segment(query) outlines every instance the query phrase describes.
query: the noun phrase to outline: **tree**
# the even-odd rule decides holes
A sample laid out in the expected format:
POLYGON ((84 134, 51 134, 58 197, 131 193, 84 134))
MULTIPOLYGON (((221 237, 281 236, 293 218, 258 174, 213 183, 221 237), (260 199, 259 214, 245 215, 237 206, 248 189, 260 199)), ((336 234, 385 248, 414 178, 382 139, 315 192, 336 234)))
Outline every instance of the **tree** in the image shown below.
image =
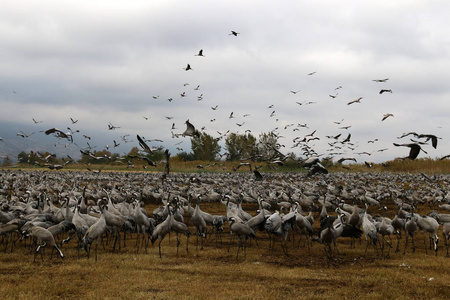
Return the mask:
POLYGON ((3 156, 2 166, 5 167, 11 166, 12 162, 12 161, 9 156, 5 156, 4 158, 3 156))
POLYGON ((233 161, 238 160, 245 158, 253 158, 256 154, 256 139, 253 135, 249 134, 241 134, 231 133, 226 137, 225 142, 225 146, 227 151, 229 155, 229 160, 233 161))
POLYGON ((259 136, 259 140, 257 146, 259 160, 270 160, 276 158, 274 157, 279 157, 277 150, 278 150, 277 143, 278 138, 277 137, 273 132, 268 132, 270 133, 261 133, 259 136))
POLYGON ((195 160, 194 154, 192 153, 188 153, 184 151, 183 152, 179 152, 174 158, 175 160, 178 159, 182 161, 191 161, 195 160))
POLYGON ((23 151, 21 151, 17 156, 18 162, 21 163, 28 163, 28 155, 23 151))
POLYGON ((191 140, 191 148, 194 156, 196 160, 209 161, 214 161, 221 149, 220 145, 218 145, 218 141, 210 135, 206 133, 202 132, 198 137, 194 136, 191 140))

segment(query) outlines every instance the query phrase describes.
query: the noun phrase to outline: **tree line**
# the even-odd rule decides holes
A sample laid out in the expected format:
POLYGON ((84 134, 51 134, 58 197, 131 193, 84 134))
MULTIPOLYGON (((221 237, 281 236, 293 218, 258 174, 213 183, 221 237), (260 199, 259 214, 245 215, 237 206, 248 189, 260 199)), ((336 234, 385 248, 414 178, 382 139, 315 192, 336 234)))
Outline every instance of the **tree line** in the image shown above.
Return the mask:
MULTIPOLYGON (((172 157, 182 161, 216 161, 220 160, 233 161, 240 161, 244 160, 257 161, 261 161, 279 159, 284 156, 280 151, 281 146, 278 142, 278 137, 274 132, 265 133, 261 133, 258 138, 250 133, 241 134, 237 133, 230 133, 226 135, 223 148, 219 143, 223 136, 219 138, 214 137, 202 131, 198 136, 191 137, 191 152, 181 151, 172 157)), ((121 155, 117 153, 113 153, 107 149, 99 150, 81 150, 82 155, 81 158, 75 161, 70 156, 64 157, 60 157, 48 152, 43 153, 31 151, 27 154, 24 150, 17 155, 17 159, 19 163, 48 167, 55 166, 63 166, 71 162, 83 164, 91 164, 132 163, 136 160, 145 157, 150 161, 161 161, 164 157, 164 148, 157 149, 150 154, 142 152, 138 147, 133 147, 127 154, 121 155)), ((294 154, 290 152, 289 157, 295 158, 294 154)))

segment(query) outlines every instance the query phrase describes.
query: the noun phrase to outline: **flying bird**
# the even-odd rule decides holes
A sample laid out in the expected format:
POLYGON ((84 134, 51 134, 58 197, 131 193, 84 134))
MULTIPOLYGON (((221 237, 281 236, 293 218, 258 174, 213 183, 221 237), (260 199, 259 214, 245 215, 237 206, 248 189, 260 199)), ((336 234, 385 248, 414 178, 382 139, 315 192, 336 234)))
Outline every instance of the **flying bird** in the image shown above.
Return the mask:
POLYGON ((230 120, 232 118, 234 118, 233 113, 232 111, 229 116, 230 120))
POLYGON ((200 135, 199 131, 195 129, 194 125, 193 125, 188 121, 190 120, 186 120, 186 122, 185 122, 187 127, 185 131, 182 135, 183 136, 188 136, 195 137, 193 136, 200 137, 200 135))
POLYGON ((203 53, 203 49, 202 49, 200 50, 199 50, 198 54, 194 55, 196 56, 200 56, 204 57, 203 53))
POLYGON ((191 64, 187 64, 186 68, 182 68, 186 71, 191 70, 193 70, 190 65, 191 64))
POLYGON ((383 115, 382 121, 386 120, 388 117, 394 117, 394 115, 390 113, 387 113, 383 115))
MULTIPOLYGON (((407 133, 403 133, 402 136, 396 138, 400 139, 410 135, 414 135, 417 138, 426 138, 426 139, 425 143, 429 141, 431 138, 433 148, 437 149, 437 140, 440 139, 440 138, 432 134, 418 134, 415 132, 411 132, 407 133)), ((422 143, 421 141, 420 143, 422 143)))
POLYGON ((26 134, 22 131, 21 131, 15 135, 19 136, 23 138, 27 138, 34 134, 35 132, 30 133, 32 134, 26 134))
POLYGON ((334 100, 338 95, 340 93, 337 93, 334 95, 329 94, 329 97, 333 98, 334 100))
POLYGON ((44 122, 42 121, 36 121, 33 117, 32 119, 35 125, 36 124, 44 122))
POLYGON ((344 143, 350 142, 351 136, 350 132, 347 137, 341 142, 344 143))
POLYGON ((315 74, 316 72, 315 70, 314 72, 308 73, 307 76, 310 76, 315 74))
POLYGON ((417 137, 419 135, 415 132, 411 132, 407 133, 403 133, 402 136, 396 138, 400 139, 410 135, 413 135, 417 137))
POLYGON ((71 133, 70 132, 66 133, 56 128, 51 128, 45 131, 46 136, 47 135, 53 134, 58 138, 65 138, 70 141, 73 142, 73 138, 71 133))
POLYGON ((75 119, 71 118, 70 119, 72 123, 73 124, 75 124, 79 121, 77 120, 73 120, 75 119))
POLYGON ((364 97, 360 97, 358 98, 353 100, 347 103, 347 105, 350 105, 354 103, 360 103, 360 102, 363 98, 364 97))
POLYGON ((108 126, 108 130, 112 130, 121 128, 122 127, 117 127, 111 124, 113 123, 109 122, 108 126))
POLYGON ((382 94, 386 92, 392 93, 392 90, 390 89, 381 89, 379 93, 380 94, 382 94))
POLYGON ((383 79, 376 79, 372 80, 372 81, 380 83, 384 83, 388 81, 389 79, 390 78, 385 78, 383 79))
POLYGON ((426 142, 430 140, 431 138, 433 148, 437 149, 437 139, 441 139, 440 138, 434 135, 430 134, 420 134, 416 137, 419 138, 426 138, 426 142))
POLYGON ((137 137, 139 144, 143 149, 143 151, 144 151, 149 154, 152 154, 153 152, 150 148, 145 142, 138 134, 137 137))
POLYGON ((241 34, 235 31, 230 31, 232 32, 228 35, 232 35, 237 36, 239 34, 241 34))
POLYGON ((296 94, 302 90, 295 91, 291 90, 290 92, 294 94, 296 94))
POLYGON ((347 160, 357 162, 357 160, 355 158, 351 157, 343 157, 345 158, 341 158, 336 162, 341 163, 347 160))
POLYGON ((427 152, 426 151, 422 149, 420 145, 416 143, 402 144, 393 143, 394 146, 402 146, 409 147, 410 149, 409 155, 402 159, 409 159, 413 160, 416 159, 420 152, 421 151, 425 152, 427 155, 427 152))

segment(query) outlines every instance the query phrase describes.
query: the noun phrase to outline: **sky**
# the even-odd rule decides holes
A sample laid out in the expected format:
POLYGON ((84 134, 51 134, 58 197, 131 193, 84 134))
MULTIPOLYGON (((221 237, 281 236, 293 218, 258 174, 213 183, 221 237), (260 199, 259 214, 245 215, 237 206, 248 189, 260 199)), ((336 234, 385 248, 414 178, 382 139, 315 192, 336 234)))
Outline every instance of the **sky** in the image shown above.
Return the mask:
POLYGON ((152 147, 162 146, 175 155, 180 151, 191 152, 190 137, 173 137, 172 133, 183 133, 188 119, 197 129, 216 137, 227 131, 243 134, 249 132, 257 138, 260 133, 276 132, 284 154, 292 152, 303 159, 307 156, 296 142, 309 135, 315 139, 306 143, 322 157, 355 157, 359 164, 365 161, 381 162, 408 155, 409 147, 395 147, 392 143, 411 143, 410 136, 398 139, 404 133, 433 134, 440 137, 436 150, 428 143, 419 157, 439 157, 450 154, 448 115, 450 111, 450 37, 447 32, 450 27, 450 4, 445 1, 247 1, 123 1, 119 0, 97 1, 13 1, 3 0, 0 14, 0 156, 14 156, 22 150, 78 155, 80 149, 90 145, 100 151, 108 145, 110 151, 124 154, 138 145, 136 134, 149 140, 159 139, 148 143, 152 147), (66 131, 72 128, 74 144, 42 132, 53 127, 66 131), (351 134, 350 143, 339 143, 340 149, 332 148, 329 143, 342 141, 351 134), (32 136, 24 138, 16 135, 21 131, 32 136), (394 115, 382 121, 387 112, 394 115), (360 103, 347 104, 361 97, 360 103), (108 123, 118 128, 109 131, 108 123), (383 88, 393 91, 379 94, 383 88), (202 48, 204 56, 196 56, 202 48), (185 70, 188 63, 193 70, 185 70), (386 82, 373 81, 388 78, 386 82))

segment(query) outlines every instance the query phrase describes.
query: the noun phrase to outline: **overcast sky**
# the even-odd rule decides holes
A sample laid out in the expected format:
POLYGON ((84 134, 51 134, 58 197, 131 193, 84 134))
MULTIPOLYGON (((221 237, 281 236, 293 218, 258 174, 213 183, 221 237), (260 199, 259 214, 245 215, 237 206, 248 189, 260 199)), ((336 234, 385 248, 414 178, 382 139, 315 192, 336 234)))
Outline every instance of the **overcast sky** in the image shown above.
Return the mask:
POLYGON ((394 147, 393 143, 411 143, 410 136, 402 139, 396 138, 407 132, 428 133, 441 137, 437 149, 425 144, 422 148, 433 158, 449 154, 450 68, 449 5, 447 1, 257 1, 105 1, 2 1, 0 13, 0 131, 0 155, 9 155, 17 147, 61 153, 77 153, 87 142, 101 150, 108 144, 112 152, 126 152, 137 143, 136 134, 163 142, 150 142, 150 146, 162 146, 171 150, 172 156, 177 153, 176 147, 191 152, 189 138, 172 138, 172 133, 183 133, 187 118, 196 127, 215 137, 226 131, 242 133, 249 129, 254 136, 276 130, 284 153, 293 152, 305 158, 293 140, 315 132, 313 136, 320 138, 307 143, 318 153, 327 156, 333 152, 336 160, 341 157, 355 157, 359 162, 370 161, 380 162, 407 155, 410 148, 394 147), (76 146, 40 132, 53 127, 67 131, 67 127, 81 131, 73 135, 76 146), (331 149, 329 144, 336 139, 326 137, 341 134, 337 141, 343 141, 351 133, 351 140, 340 149, 331 149), (34 134, 28 138, 17 137, 18 130, 34 134), (395 115, 381 122, 386 112, 395 115), (108 130, 109 122, 120 129, 108 130), (195 56, 202 48, 204 57, 195 56), (379 93, 381 89, 389 89, 393 92, 379 93), (385 83, 372 80, 389 78, 385 83), (347 104, 361 97, 360 103, 347 104), (185 72, 188 63, 194 69, 185 72), (115 149, 113 140, 122 145, 115 149), (126 144, 120 137, 128 135, 126 144), (232 30, 238 32, 238 36, 230 35, 232 30), (79 121, 73 125, 70 118, 79 121), (88 141, 82 134, 92 137, 88 141))

